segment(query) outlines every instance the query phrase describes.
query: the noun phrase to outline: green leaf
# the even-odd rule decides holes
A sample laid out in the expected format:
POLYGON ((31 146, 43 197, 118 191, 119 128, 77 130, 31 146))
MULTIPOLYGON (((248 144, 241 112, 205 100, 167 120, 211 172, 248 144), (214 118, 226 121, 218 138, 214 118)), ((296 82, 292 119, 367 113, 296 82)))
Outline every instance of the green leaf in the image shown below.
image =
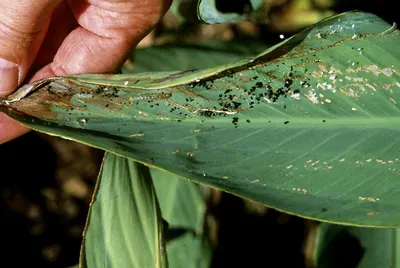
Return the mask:
POLYGON ((169 267, 178 268, 209 268, 211 263, 212 257, 212 249, 209 243, 207 237, 203 240, 194 234, 190 232, 186 232, 185 234, 167 243, 167 251, 168 257, 169 267))
POLYGON ((315 263, 316 267, 321 268, 346 267, 363 268, 388 267, 396 268, 400 267, 400 229, 384 229, 370 228, 350 227, 323 223, 318 227, 316 248, 314 253, 315 263))
POLYGON ((208 234, 205 229, 206 205, 199 188, 196 184, 181 178, 173 174, 157 169, 151 169, 152 176, 157 195, 160 205, 163 218, 169 223, 166 248, 168 256, 168 261, 169 267, 180 268, 206 268, 210 267, 212 253, 212 249, 208 238, 208 234))
POLYGON ((254 56, 266 49, 266 45, 259 40, 246 38, 246 40, 222 41, 217 41, 198 43, 188 43, 170 44, 145 48, 137 49, 133 57, 134 69, 130 69, 125 66, 121 69, 123 73, 158 71, 180 71, 203 68, 210 68, 219 65, 240 60, 244 58, 254 56))
POLYGON ((196 0, 173 0, 171 6, 169 10, 175 15, 179 22, 187 21, 188 22, 195 23, 199 23, 199 20, 197 14, 197 9, 198 1, 196 0))
POLYGON ((113 154, 107 153, 103 162, 89 213, 87 225, 84 234, 81 257, 81 267, 116 267, 120 268, 127 267, 166 267, 166 256, 163 233, 163 228, 161 215, 150 173, 149 168, 143 165, 113 154))
POLYGON ((261 8, 265 3, 265 1, 263 0, 250 0, 251 6, 253 10, 255 10, 261 8))
POLYGON ((168 256, 168 261, 169 267, 180 268, 206 268, 210 267, 212 254, 212 250, 205 227, 206 207, 205 201, 201 195, 199 187, 196 184, 181 178, 173 174, 157 169, 151 169, 152 176, 157 195, 160 205, 163 218, 169 223, 166 248, 168 256))
POLYGON ((199 230, 202 230, 204 221, 206 205, 204 200, 200 192, 198 185, 165 171, 157 169, 151 169, 151 173, 153 178, 157 195, 160 205, 163 218, 168 222, 170 228, 181 228, 195 232, 199 230))
POLYGON ((210 24, 230 23, 235 22, 246 20, 254 14, 257 11, 265 7, 266 4, 265 1, 259 1, 255 0, 249 1, 240 1, 236 0, 232 1, 220 1, 219 5, 217 4, 217 0, 199 0, 198 2, 197 13, 199 20, 205 23, 210 24))
POLYGON ((178 18, 186 20, 190 22, 200 22, 210 24, 231 23, 246 20, 252 18, 259 18, 261 14, 265 17, 267 5, 265 1, 261 0, 252 0, 248 1, 236 0, 225 1, 209 0, 175 0, 172 5, 171 10, 178 18))
POLYGON ((271 207, 304 217, 346 224, 369 226, 399 226, 400 218, 399 198, 400 180, 400 163, 398 149, 400 138, 399 79, 400 39, 399 32, 373 14, 360 12, 348 12, 322 21, 253 58, 207 69, 172 73, 161 72, 132 75, 85 75, 53 78, 25 86, 3 103, 3 110, 16 119, 37 130, 79 141, 138 161, 264 204, 271 207))

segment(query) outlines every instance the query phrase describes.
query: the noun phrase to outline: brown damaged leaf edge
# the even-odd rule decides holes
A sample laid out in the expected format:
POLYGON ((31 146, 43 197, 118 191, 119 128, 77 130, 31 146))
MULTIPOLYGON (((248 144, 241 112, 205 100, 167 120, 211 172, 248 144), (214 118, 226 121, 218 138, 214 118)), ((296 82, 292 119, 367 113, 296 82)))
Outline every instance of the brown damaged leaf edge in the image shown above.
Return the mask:
MULTIPOLYGON (((60 78, 56 78, 52 78, 44 79, 31 84, 24 85, 15 93, 11 95, 6 99, 2 101, 5 106, 20 114, 22 114, 49 119, 57 119, 57 114, 49 108, 53 105, 71 107, 71 97, 80 91, 84 92, 88 90, 87 88, 83 89, 70 80, 60 78), (60 79, 65 83, 63 85, 57 81, 60 79), (30 94, 34 92, 36 94, 30 94)), ((81 109, 80 107, 76 107, 74 108, 81 109)))
POLYGON ((138 90, 142 92, 135 95, 135 97, 130 97, 132 102, 166 99, 170 98, 173 94, 159 90, 161 93, 146 93, 144 89, 126 88, 92 84, 88 83, 79 83, 76 79, 65 77, 53 77, 37 81, 37 82, 25 85, 6 99, 0 99, 0 109, 11 109, 16 113, 22 115, 27 115, 44 119, 57 119, 58 113, 53 111, 53 107, 62 107, 66 110, 76 110, 85 111, 85 105, 79 106, 73 103, 72 98, 78 95, 77 102, 82 103, 91 103, 96 104, 101 107, 105 107, 110 110, 117 111, 124 107, 122 103, 126 102, 126 97, 120 95, 121 92, 132 90, 138 90), (86 98, 79 99, 80 95, 86 98))

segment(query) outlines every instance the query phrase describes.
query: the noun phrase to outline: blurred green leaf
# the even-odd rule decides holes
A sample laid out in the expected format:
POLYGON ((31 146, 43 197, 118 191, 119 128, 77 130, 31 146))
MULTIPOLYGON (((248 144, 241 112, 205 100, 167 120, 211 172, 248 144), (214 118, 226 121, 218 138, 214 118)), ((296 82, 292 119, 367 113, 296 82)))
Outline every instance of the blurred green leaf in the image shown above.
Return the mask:
POLYGON ((197 12, 198 0, 174 0, 171 5, 170 10, 177 18, 180 22, 185 21, 193 23, 198 23, 199 21, 197 14, 197 12))
POLYGON ((386 229, 370 228, 350 227, 323 223, 318 228, 316 248, 314 255, 316 268, 330 268, 343 267, 366 268, 387 267, 396 268, 400 267, 400 229, 386 229))
POLYGON ((170 44, 137 49, 132 59, 134 63, 134 68, 130 69, 125 66, 121 69, 123 73, 142 72, 169 71, 179 71, 203 68, 208 68, 223 64, 240 60, 244 58, 256 55, 266 49, 266 44, 259 40, 249 38, 245 40, 223 41, 217 41, 207 42, 170 44))
POLYGON ((265 1, 263 0, 250 0, 251 6, 253 10, 255 10, 261 8, 265 3, 265 1))
POLYGON ((267 5, 266 1, 260 0, 225 0, 220 1, 214 0, 175 0, 172 5, 171 10, 179 18, 192 22, 200 22, 208 24, 212 24, 229 23, 247 20, 251 18, 259 17, 261 13, 265 17, 267 5))
POLYGON ((109 268, 116 267, 120 268, 127 267, 167 267, 162 220, 157 198, 153 186, 149 168, 126 158, 107 153, 103 162, 89 213, 87 224, 84 234, 81 257, 81 267, 105 267, 109 268))
POLYGON ((199 19, 203 22, 209 24, 229 23, 241 21, 249 19, 255 12, 261 9, 265 8, 266 2, 264 1, 256 1, 258 0, 246 1, 233 0, 227 1, 207 0, 199 0, 197 14, 199 19))
POLYGON ((304 217, 347 224, 370 226, 399 226, 400 214, 399 202, 400 172, 398 149, 400 138, 399 80, 400 38, 399 32, 373 14, 360 12, 350 12, 331 17, 272 47, 258 56, 233 63, 195 71, 144 73, 133 75, 81 75, 48 79, 22 88, 0 107, 11 116, 34 129, 75 140, 116 153, 216 188, 260 202, 271 207, 304 217), (33 90, 38 89, 23 99, 24 94, 33 90))

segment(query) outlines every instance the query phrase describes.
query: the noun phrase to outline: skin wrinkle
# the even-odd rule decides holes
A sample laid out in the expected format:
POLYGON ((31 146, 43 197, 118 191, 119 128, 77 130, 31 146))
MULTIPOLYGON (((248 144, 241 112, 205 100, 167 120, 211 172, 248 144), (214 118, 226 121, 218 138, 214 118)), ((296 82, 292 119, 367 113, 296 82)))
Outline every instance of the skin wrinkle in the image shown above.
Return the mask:
POLYGON ((95 34, 102 37, 109 38, 116 38, 122 33, 117 33, 125 31, 125 27, 123 25, 125 18, 119 18, 118 14, 113 12, 114 13, 107 12, 100 10, 94 10, 92 18, 85 17, 86 21, 82 24, 87 26, 86 29, 91 31, 95 34), (121 26, 118 25, 118 21, 122 21, 121 26), (112 28, 113 24, 118 26, 112 28))
POLYGON ((7 22, 2 21, 0 16, 0 30, 5 34, 9 34, 10 32, 17 33, 20 35, 18 36, 11 36, 15 38, 20 37, 27 38, 26 35, 30 35, 29 36, 38 34, 44 30, 46 29, 40 29, 33 31, 23 31, 19 30, 11 25, 6 21, 7 22), (8 30, 5 30, 6 29, 8 30))
POLYGON ((55 1, 53 0, 49 0, 45 1, 41 0, 37 0, 36 2, 43 2, 38 5, 43 7, 40 13, 31 11, 36 9, 37 4, 28 1, 22 0, 14 0, 8 2, 12 2, 5 5, 1 3, 5 1, 0 1, 0 9, 3 14, 9 12, 12 14, 8 16, 14 18, 11 20, 3 21, 6 19, 2 16, 0 16, 0 25, 4 25, 11 30, 16 33, 23 35, 34 35, 47 29, 50 18, 51 12, 54 8, 56 6, 59 4, 60 0, 55 1), (24 19, 29 16, 31 20, 35 20, 37 23, 33 24, 28 20, 24 19), (22 2, 23 5, 19 4, 15 4, 14 2, 22 2), (13 7, 18 6, 18 9, 13 7), (24 8, 19 8, 22 6, 24 8))
POLYGON ((31 80, 33 74, 37 72, 52 61, 59 48, 69 33, 79 26, 72 14, 72 12, 69 7, 67 3, 63 1, 54 11, 51 17, 51 22, 45 38, 41 46, 37 56, 34 63, 29 71, 27 81, 31 80))
MULTIPOLYGON (((140 3, 140 7, 138 6, 138 2, 132 1, 120 0, 122 1, 113 1, 93 0, 86 0, 84 1, 91 5, 99 8, 104 10, 117 12, 120 13, 129 13, 135 11, 133 10, 138 10, 139 12, 138 13, 149 15, 153 13, 154 9, 150 8, 148 12, 143 12, 142 8, 147 8, 145 7, 151 6, 153 7, 157 5, 161 6, 157 4, 161 1, 157 0, 155 1, 149 0, 145 0, 140 3), (153 3, 148 3, 151 2, 153 3)), ((160 15, 164 12, 160 11, 159 15, 160 15)))
MULTIPOLYGON (((8 49, 12 51, 25 50, 29 47, 34 39, 44 35, 47 31, 47 28, 31 32, 19 31, 15 29, 6 22, 3 22, 0 18, 0 37, 7 37, 9 41, 5 43, 3 42, 0 43, 0 52, 8 49)), ((21 61, 12 61, 18 63, 21 61)))
MULTIPOLYGON (((111 57, 104 58, 104 62, 111 62, 106 65, 117 66, 123 63, 128 53, 119 56, 120 52, 112 48, 115 47, 120 47, 122 42, 126 42, 123 40, 118 40, 105 38, 101 37, 99 40, 98 36, 94 36, 78 47, 80 52, 75 55, 71 55, 71 53, 76 53, 75 43, 79 42, 82 36, 86 35, 82 33, 75 36, 74 40, 68 40, 67 47, 62 45, 62 58, 56 56, 51 66, 51 68, 56 75, 62 75, 82 72, 82 66, 89 67, 94 73, 98 67, 98 62, 88 61, 93 58, 103 58, 103 53, 114 53, 111 57), (69 58, 74 56, 74 62, 66 61, 63 58, 69 58), (80 55, 77 59, 76 55, 80 55), (61 64, 61 62, 65 62, 65 64, 61 64), (59 71, 61 67, 61 74, 59 71)), ((87 30, 81 28, 74 30, 82 32, 87 30)))
POLYGON ((117 13, 117 19, 113 16, 116 12, 101 9, 95 6, 83 6, 84 2, 77 7, 73 7, 76 19, 81 26, 91 32, 103 37, 112 38, 132 39, 132 36, 144 37, 146 30, 145 28, 138 27, 138 25, 153 26, 155 25, 154 21, 157 21, 159 14, 153 14, 150 10, 146 12, 140 12, 141 9, 138 10, 132 9, 132 11, 126 11, 123 14, 117 13), (84 14, 80 14, 81 10, 85 10, 84 14), (141 21, 140 25, 135 22, 141 21))

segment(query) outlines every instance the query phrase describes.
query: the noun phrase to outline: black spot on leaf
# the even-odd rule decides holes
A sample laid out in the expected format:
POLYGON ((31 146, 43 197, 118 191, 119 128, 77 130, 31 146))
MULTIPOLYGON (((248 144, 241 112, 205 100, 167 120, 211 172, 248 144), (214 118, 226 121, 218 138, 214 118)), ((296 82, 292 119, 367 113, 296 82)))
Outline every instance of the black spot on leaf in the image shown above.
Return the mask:
POLYGON ((239 118, 238 117, 233 117, 232 120, 232 124, 236 126, 235 127, 236 129, 238 124, 239 118))

